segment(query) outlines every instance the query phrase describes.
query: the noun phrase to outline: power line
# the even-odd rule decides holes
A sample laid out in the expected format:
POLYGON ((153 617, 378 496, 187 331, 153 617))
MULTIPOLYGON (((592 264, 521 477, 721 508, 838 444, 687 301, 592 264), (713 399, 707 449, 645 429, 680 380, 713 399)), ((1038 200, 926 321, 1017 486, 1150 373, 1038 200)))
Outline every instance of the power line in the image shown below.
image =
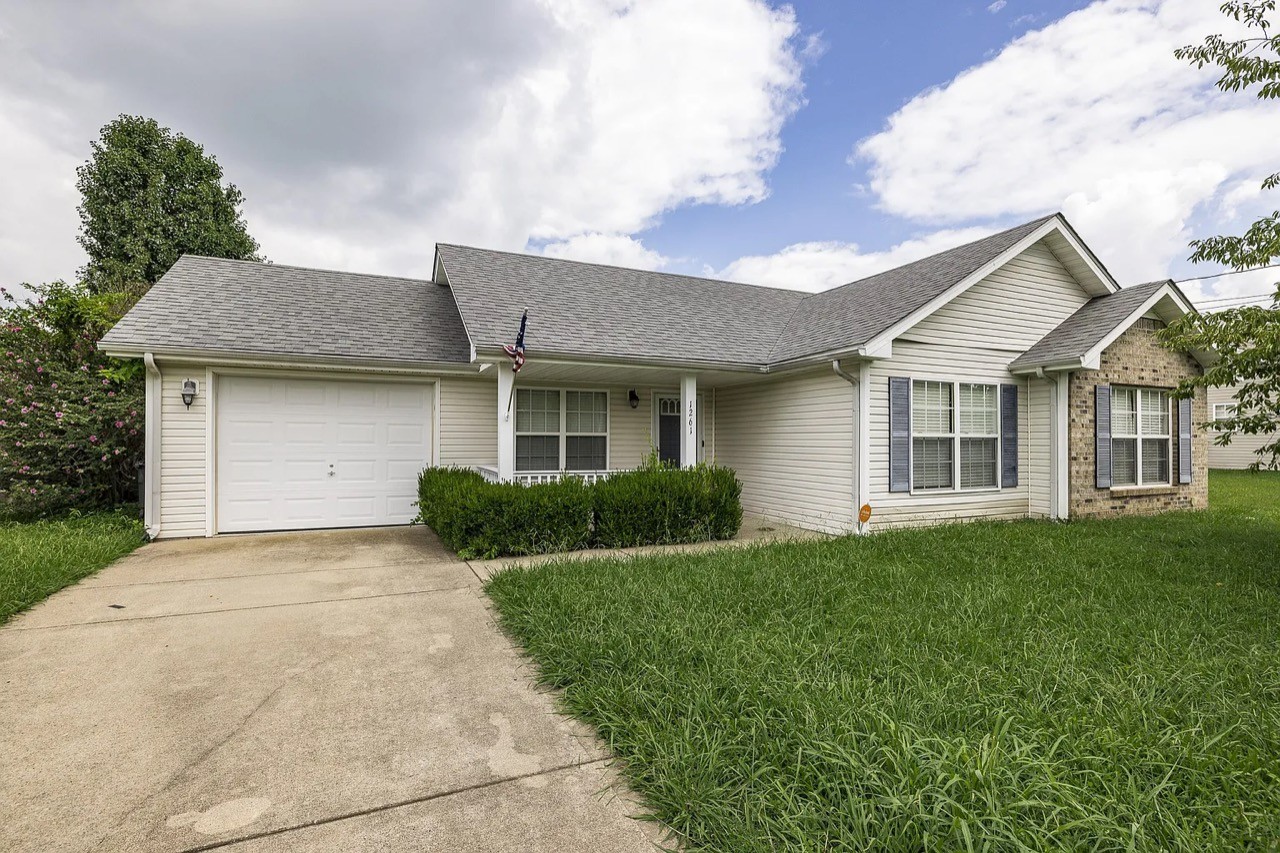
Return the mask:
POLYGON ((1219 298, 1200 301, 1200 305, 1212 305, 1225 304, 1239 302, 1247 302, 1259 300, 1269 300, 1274 298, 1274 292, 1219 298))
POLYGON ((1174 283, 1184 283, 1204 280, 1224 277, 1280 267, 1280 264, 1269 264, 1244 270, 1231 270, 1223 272, 1178 280, 1174 283))

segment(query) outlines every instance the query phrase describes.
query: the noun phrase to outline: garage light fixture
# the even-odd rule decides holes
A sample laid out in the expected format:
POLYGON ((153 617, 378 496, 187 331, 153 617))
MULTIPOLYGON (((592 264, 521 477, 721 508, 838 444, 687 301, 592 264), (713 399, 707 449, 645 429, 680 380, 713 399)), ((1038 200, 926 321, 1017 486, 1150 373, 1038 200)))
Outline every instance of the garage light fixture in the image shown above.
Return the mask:
POLYGON ((628 391, 628 401, 631 408, 634 409, 638 408, 639 402, 639 396, 635 388, 628 391))
POLYGON ((192 379, 185 379, 182 386, 181 396, 182 400, 187 408, 189 409, 197 395, 198 389, 198 383, 192 379))

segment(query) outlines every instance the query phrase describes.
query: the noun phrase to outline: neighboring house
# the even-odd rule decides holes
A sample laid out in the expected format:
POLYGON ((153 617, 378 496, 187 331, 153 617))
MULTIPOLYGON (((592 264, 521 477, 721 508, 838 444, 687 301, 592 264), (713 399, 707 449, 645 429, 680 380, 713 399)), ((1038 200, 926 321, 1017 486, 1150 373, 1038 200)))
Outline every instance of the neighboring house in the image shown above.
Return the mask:
MULTIPOLYGON (((1251 435, 1237 433, 1233 435, 1230 444, 1226 446, 1211 444, 1209 451, 1209 467, 1215 469, 1244 469, 1261 459, 1256 452, 1261 448, 1275 442, 1278 436, 1274 433, 1251 435)), ((1231 387, 1214 387, 1208 389, 1209 419, 1216 421, 1231 417, 1234 413, 1236 405, 1235 396, 1238 386, 1231 387)), ((1209 437, 1214 440, 1221 432, 1217 430, 1212 430, 1209 437)))
POLYGON ((861 504, 873 507, 872 527, 982 518, 1070 517, 1206 506, 1207 443, 1191 429, 1207 419, 1205 395, 1174 405, 1167 392, 1202 364, 1158 347, 1152 331, 1193 309, 1171 281, 1121 289, 1061 215, 1052 215, 842 287, 815 294, 440 244, 431 282, 184 256, 100 343, 110 355, 143 358, 148 367, 146 505, 149 531, 162 538, 226 532, 405 523, 414 517, 415 477, 424 465, 472 465, 496 479, 536 482, 571 472, 593 477, 636 466, 654 446, 663 459, 687 465, 706 459, 737 470, 746 511, 803 527, 836 532, 853 530, 861 504), (528 307, 528 363, 515 379, 501 345, 511 342, 528 307), (181 395, 188 382, 196 384, 189 406, 181 395))

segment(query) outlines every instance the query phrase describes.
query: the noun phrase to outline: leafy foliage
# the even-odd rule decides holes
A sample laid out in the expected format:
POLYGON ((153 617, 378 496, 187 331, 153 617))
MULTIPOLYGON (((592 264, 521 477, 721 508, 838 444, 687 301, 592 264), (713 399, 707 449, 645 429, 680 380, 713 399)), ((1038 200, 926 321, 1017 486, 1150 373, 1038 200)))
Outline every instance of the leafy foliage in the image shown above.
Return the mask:
POLYGON ((419 477, 419 518, 437 533, 445 545, 465 559, 548 553, 582 549, 589 545, 592 519, 591 496, 588 486, 579 478, 565 478, 560 481, 527 486, 511 483, 489 483, 476 471, 456 468, 428 468, 419 477))
POLYGON ((595 547, 618 547, 727 539, 735 535, 741 523, 740 485, 730 469, 715 466, 675 469, 652 464, 631 472, 618 473, 589 485, 580 478, 569 476, 558 481, 531 485, 488 482, 476 471, 457 468, 428 468, 419 477, 419 520, 434 529, 445 545, 466 559, 562 552, 595 547))
POLYGON ((37 288, 34 301, 19 302, 6 291, 0 306, 0 489, 9 493, 0 509, 7 517, 26 518, 52 514, 68 508, 106 508, 137 499, 134 464, 140 459, 144 440, 144 383, 142 365, 108 358, 96 350, 97 339, 136 301, 137 293, 93 293, 87 286, 56 283, 37 288))
POLYGON ((633 471, 617 473, 593 485, 595 518, 593 544, 600 547, 623 547, 729 539, 735 536, 742 522, 741 487, 732 469, 703 464, 686 470, 658 465, 655 460, 633 471))
POLYGON ((973 523, 698 553, 552 562, 502 570, 485 587, 506 627, 520 642, 569 712, 593 725, 657 818, 683 836, 682 849, 706 851, 1170 851, 1269 850, 1280 836, 1280 654, 1275 629, 1280 590, 1274 555, 1280 530, 1280 473, 1211 472, 1209 511, 1074 522, 973 523))
POLYGON ((110 292, 139 283, 153 284, 184 252, 231 259, 256 259, 258 245, 249 235, 239 210, 244 197, 234 184, 222 185, 223 171, 218 162, 199 145, 148 118, 123 115, 102 128, 101 139, 92 143, 92 158, 77 170, 77 186, 82 195, 80 243, 91 258, 81 274, 93 292, 110 292))
MULTIPOLYGON (((1228 445, 1235 433, 1256 434, 1280 433, 1280 283, 1270 308, 1251 306, 1182 318, 1159 334, 1165 344, 1181 353, 1193 350, 1216 352, 1221 359, 1201 376, 1182 382, 1176 394, 1187 397, 1198 386, 1238 385, 1235 414, 1213 423, 1220 432, 1215 442, 1228 445)), ((1182 47, 1174 54, 1198 68, 1214 65, 1223 71, 1216 85, 1225 92, 1245 92, 1256 87, 1255 96, 1262 100, 1280 99, 1280 34, 1275 34, 1270 18, 1276 11, 1275 0, 1252 2, 1232 0, 1219 7, 1224 15, 1246 28, 1249 37, 1228 39, 1219 34, 1207 36, 1201 44, 1182 47)), ((1239 271, 1267 265, 1280 256, 1280 210, 1253 223, 1242 235, 1217 236, 1193 241, 1191 261, 1221 263, 1239 271)), ((1259 449, 1259 460, 1251 467, 1280 467, 1280 438, 1259 449)), ((1263 180, 1264 191, 1280 186, 1280 172, 1263 180)))

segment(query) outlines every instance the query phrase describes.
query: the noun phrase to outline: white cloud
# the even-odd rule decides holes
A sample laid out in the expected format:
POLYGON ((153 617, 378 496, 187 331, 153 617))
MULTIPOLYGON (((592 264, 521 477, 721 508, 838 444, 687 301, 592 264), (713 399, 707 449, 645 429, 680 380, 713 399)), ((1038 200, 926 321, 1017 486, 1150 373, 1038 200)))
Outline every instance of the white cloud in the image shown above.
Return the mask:
POLYGON ((1060 208, 1123 283, 1160 278, 1186 255, 1193 224, 1218 232, 1222 222, 1196 222, 1197 214, 1225 201, 1244 210, 1240 179, 1266 173, 1276 162, 1275 140, 1280 138, 1280 111, 1245 94, 1227 95, 1212 89, 1213 71, 1197 71, 1172 56, 1175 48, 1229 28, 1215 4, 1192 0, 1103 0, 1012 42, 991 60, 968 70, 944 86, 923 92, 890 117, 884 130, 857 144, 853 163, 868 165, 870 189, 885 212, 940 226, 982 220, 1012 221, 1060 208))
POLYGON ((551 243, 542 247, 542 254, 550 257, 640 269, 654 270, 661 269, 669 263, 669 259, 657 252, 646 247, 639 241, 629 236, 616 234, 589 233, 577 235, 566 240, 551 243))
POLYGON ((927 235, 902 242, 885 251, 863 252, 857 244, 837 242, 810 242, 794 244, 772 254, 742 257, 714 274, 717 278, 815 292, 863 278, 988 235, 991 229, 977 227, 936 231, 927 235))
MULTIPOLYGON (((207 145, 246 196, 245 212, 251 232, 274 261, 406 274, 427 274, 437 239, 519 250, 529 244, 564 244, 566 251, 603 251, 602 235, 635 235, 681 205, 746 205, 768 197, 767 175, 781 153, 780 129, 802 102, 802 50, 817 51, 820 42, 803 40, 792 8, 756 0, 453 0, 429 4, 384 4, 377 12, 339 0, 283 5, 225 1, 202 6, 52 0, 0 11, 0 104, 18 97, 71 120, 52 125, 33 114, 4 115, 2 153, 18 151, 24 174, 0 159, 5 197, 16 182, 28 207, 0 223, 11 245, 42 247, 27 253, 0 252, 0 282, 68 275, 83 261, 74 243, 76 199, 65 191, 98 128, 119 112, 145 113, 207 145)), ((629 257, 657 261, 632 249, 629 257)))
POLYGON ((997 13, 1004 9, 1007 4, 1007 0, 996 0, 987 6, 987 11, 993 14, 997 13))

